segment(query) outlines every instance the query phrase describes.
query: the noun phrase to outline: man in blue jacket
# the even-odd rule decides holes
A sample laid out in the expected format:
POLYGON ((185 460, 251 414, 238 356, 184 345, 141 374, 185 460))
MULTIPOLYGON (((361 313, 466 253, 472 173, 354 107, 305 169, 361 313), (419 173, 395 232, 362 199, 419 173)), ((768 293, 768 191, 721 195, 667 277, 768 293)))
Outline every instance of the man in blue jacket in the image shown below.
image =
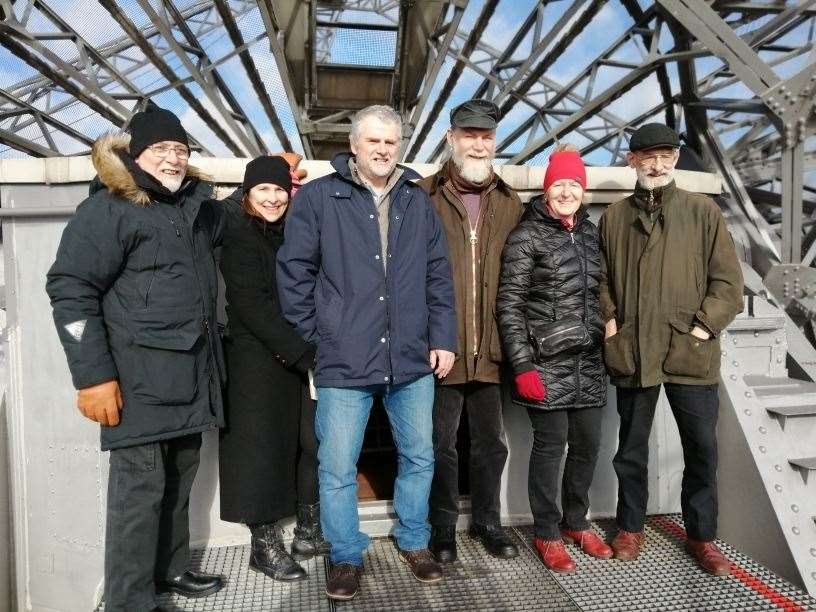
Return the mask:
POLYGON ((400 557, 422 583, 442 580, 441 570, 429 554, 428 498, 433 474, 432 411, 434 396, 433 374, 443 379, 452 367, 457 338, 453 288, 443 228, 425 191, 411 182, 420 175, 396 164, 401 138, 401 119, 392 108, 374 105, 360 111, 353 120, 350 137, 351 153, 338 154, 331 162, 336 172, 306 184, 299 192, 286 223, 284 244, 278 254, 278 285, 283 313, 305 339, 317 345, 315 380, 318 396, 316 427, 319 443, 319 481, 322 526, 331 547, 332 571, 325 591, 331 599, 346 600, 356 596, 368 537, 360 531, 357 509, 356 466, 374 396, 381 395, 391 424, 398 455, 398 472, 394 489, 394 507, 399 520, 394 533, 400 557))

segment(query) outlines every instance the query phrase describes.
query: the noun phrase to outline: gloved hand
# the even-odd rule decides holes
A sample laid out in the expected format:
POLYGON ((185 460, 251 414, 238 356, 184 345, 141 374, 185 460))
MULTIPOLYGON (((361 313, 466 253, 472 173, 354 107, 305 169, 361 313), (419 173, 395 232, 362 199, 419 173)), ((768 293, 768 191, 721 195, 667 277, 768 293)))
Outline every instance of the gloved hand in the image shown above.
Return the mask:
POLYGON ((117 380, 112 380, 78 390, 77 397, 77 405, 82 414, 89 419, 99 423, 104 426, 115 426, 119 424, 120 418, 119 413, 123 406, 122 395, 117 380))
POLYGON ((302 185, 302 181, 307 175, 307 170, 298 169, 299 164, 302 159, 302 156, 296 153, 290 152, 282 152, 274 154, 283 158, 290 165, 290 175, 292 179, 292 186, 291 195, 293 198, 297 191, 302 185))
POLYGON ((532 401, 544 401, 546 397, 546 389, 537 371, 533 370, 520 373, 515 376, 515 384, 518 395, 527 400, 532 401))

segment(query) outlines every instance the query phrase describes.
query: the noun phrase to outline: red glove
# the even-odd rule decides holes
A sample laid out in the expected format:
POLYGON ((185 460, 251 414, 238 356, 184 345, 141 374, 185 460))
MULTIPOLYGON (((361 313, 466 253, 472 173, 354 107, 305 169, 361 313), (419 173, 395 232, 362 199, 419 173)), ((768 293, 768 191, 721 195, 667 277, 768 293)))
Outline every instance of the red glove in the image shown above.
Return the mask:
POLYGON ((546 397, 546 389, 537 371, 531 370, 516 375, 515 382, 517 393, 524 399, 532 401, 544 401, 546 397))

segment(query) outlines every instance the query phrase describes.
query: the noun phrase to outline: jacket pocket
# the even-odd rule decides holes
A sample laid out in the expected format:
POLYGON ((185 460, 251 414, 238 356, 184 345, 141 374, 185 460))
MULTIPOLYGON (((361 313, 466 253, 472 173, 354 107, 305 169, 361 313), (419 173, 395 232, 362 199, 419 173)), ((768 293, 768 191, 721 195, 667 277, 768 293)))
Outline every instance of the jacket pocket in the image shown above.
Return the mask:
POLYGON ((343 304, 343 299, 336 295, 332 295, 330 299, 321 303, 316 314, 316 330, 321 340, 328 341, 334 341, 336 337, 342 320, 343 304))
POLYGON ((677 320, 671 320, 671 340, 667 356, 663 364, 663 370, 669 374, 694 378, 706 378, 709 374, 712 358, 716 344, 711 337, 709 340, 701 340, 690 333, 691 325, 677 320))
POLYGON ((630 376, 634 374, 636 369, 634 353, 632 327, 632 323, 627 323, 620 328, 617 333, 604 341, 603 355, 605 364, 611 375, 616 376, 630 376))
POLYGON ((133 393, 146 404, 165 405, 181 405, 193 403, 198 391, 199 367, 199 355, 203 346, 202 329, 196 320, 182 322, 177 328, 167 323, 162 324, 150 321, 136 321, 133 335, 134 371, 131 377, 133 393))
POLYGON ((494 309, 492 312, 492 316, 490 328, 489 357, 491 361, 498 363, 502 362, 504 359, 501 344, 501 339, 499 334, 496 314, 494 309))

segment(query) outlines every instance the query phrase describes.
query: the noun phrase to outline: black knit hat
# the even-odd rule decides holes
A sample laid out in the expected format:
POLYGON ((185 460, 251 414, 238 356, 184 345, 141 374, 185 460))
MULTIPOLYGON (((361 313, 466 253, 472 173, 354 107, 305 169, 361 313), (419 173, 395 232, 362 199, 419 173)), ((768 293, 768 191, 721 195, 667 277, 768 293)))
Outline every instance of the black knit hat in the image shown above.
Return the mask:
POLYGON ((629 147, 630 151, 636 151, 645 150, 657 147, 669 147, 680 148, 680 142, 678 133, 666 125, 658 123, 649 123, 641 126, 634 132, 630 140, 629 147))
POLYGON ((289 164, 281 156, 268 156, 264 155, 256 158, 249 162, 246 167, 244 176, 243 185, 244 194, 248 193, 252 188, 259 184, 266 183, 274 184, 284 189, 291 194, 292 183, 289 164))
POLYGON ((136 159, 146 148, 156 143, 167 141, 178 142, 188 146, 188 137, 179 119, 173 112, 161 108, 148 99, 145 110, 134 114, 130 121, 129 130, 131 135, 130 148, 130 155, 136 159))

